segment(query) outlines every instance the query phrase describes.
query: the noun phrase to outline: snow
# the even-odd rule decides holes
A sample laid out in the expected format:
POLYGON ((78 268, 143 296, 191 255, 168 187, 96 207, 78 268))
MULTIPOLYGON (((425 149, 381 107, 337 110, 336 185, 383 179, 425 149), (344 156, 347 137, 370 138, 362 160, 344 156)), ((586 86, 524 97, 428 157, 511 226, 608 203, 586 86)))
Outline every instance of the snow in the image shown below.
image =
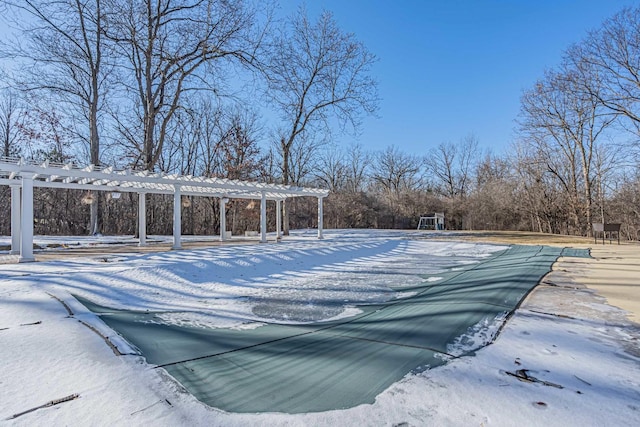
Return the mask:
MULTIPOLYGON (((407 376, 380 394, 373 405, 362 405, 351 409, 309 414, 228 414, 198 402, 162 370, 151 367, 93 314, 71 297, 77 295, 111 308, 161 312, 162 321, 206 327, 255 328, 266 322, 299 323, 353 316, 359 312, 356 304, 373 303, 411 296, 402 289, 425 280, 440 281, 443 273, 477 262, 505 247, 452 241, 435 241, 424 233, 360 230, 328 231, 324 240, 312 240, 313 231, 300 232, 278 244, 230 245, 202 249, 97 257, 65 258, 57 261, 0 265, 0 420, 77 392, 80 398, 29 413, 4 423, 15 425, 424 425, 640 425, 640 333, 619 309, 610 306, 583 286, 540 286, 494 338, 504 318, 476 325, 447 350, 457 356, 480 343, 490 344, 473 355, 451 359, 447 365, 407 376), (123 356, 116 356, 101 336, 84 324, 109 337, 123 356), (530 381, 512 375, 524 369, 530 381), (65 302, 75 315, 70 317, 59 299, 65 302)), ((47 238, 49 245, 77 243, 81 246, 118 243, 118 239, 104 238, 47 238)), ((567 273, 554 271, 553 284, 562 283, 567 273)))
POLYGON ((459 356, 464 355, 484 346, 490 344, 498 333, 500 327, 506 319, 508 313, 504 312, 491 319, 484 319, 472 327, 463 335, 455 339, 453 343, 447 346, 447 354, 454 356, 459 356))

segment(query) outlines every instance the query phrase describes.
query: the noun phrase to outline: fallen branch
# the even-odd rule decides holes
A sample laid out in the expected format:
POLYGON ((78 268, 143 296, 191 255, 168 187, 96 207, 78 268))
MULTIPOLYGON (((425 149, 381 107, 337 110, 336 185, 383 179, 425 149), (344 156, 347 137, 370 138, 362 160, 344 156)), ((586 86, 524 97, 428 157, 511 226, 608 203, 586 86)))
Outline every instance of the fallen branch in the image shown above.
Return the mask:
POLYGON ((575 378, 587 385, 592 386, 592 384, 575 375, 574 376, 575 378))
MULTIPOLYGON (((36 322, 20 324, 17 326, 27 326, 38 325, 42 324, 42 321, 36 321, 36 322)), ((11 327, 2 327, 4 328, 0 328, 0 331, 11 329, 11 327)))
POLYGON ((20 326, 27 326, 38 325, 42 324, 42 321, 36 321, 36 322, 20 324, 20 326))
POLYGON ((67 402, 75 399, 79 397, 79 394, 74 394, 67 396, 60 399, 56 399, 48 402, 44 404, 27 410, 13 415, 6 420, 14 419, 26 414, 33 412, 40 409, 57 405, 61 403, 67 402))
POLYGON ((527 369, 521 369, 514 372, 505 371, 506 374, 514 377, 522 381, 534 383, 540 383, 546 386, 554 387, 559 389, 563 389, 564 387, 558 384, 539 379, 529 375, 527 369))
POLYGON ((574 320, 580 320, 574 317, 562 314, 557 313, 553 313, 535 310, 530 309, 526 311, 528 311, 532 313, 539 314, 567 319, 574 320))

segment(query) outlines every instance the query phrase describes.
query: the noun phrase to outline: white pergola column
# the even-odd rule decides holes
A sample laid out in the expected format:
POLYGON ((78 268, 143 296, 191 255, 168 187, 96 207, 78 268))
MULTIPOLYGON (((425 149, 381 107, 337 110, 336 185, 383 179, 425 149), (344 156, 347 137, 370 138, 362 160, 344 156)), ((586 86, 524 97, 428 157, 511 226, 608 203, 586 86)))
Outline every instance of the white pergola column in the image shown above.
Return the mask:
POLYGON ((323 239, 323 197, 318 197, 318 239, 323 239))
POLYGON ((260 239, 260 243, 267 243, 267 236, 266 238, 267 230, 266 205, 266 193, 262 192, 261 196, 260 213, 260 231, 261 235, 260 239))
POLYGON ((21 190, 19 186, 13 185, 11 189, 11 249, 10 254, 16 255, 20 254, 21 250, 20 246, 21 234, 21 190))
POLYGON ((20 253, 19 262, 31 262, 35 261, 33 253, 33 224, 34 220, 33 201, 33 174, 22 173, 22 211, 20 231, 20 253))
POLYGON ((276 238, 278 241, 281 237, 282 221, 282 207, 281 200, 276 200, 276 238))
POLYGON ((220 200, 220 241, 225 241, 226 239, 226 203, 228 202, 228 198, 222 197, 220 200))
POLYGON ((138 219, 139 237, 139 241, 138 246, 146 246, 146 193, 140 192, 138 195, 138 219))
POLYGON ((173 224, 173 249, 181 249, 181 187, 178 185, 174 185, 174 201, 173 224))

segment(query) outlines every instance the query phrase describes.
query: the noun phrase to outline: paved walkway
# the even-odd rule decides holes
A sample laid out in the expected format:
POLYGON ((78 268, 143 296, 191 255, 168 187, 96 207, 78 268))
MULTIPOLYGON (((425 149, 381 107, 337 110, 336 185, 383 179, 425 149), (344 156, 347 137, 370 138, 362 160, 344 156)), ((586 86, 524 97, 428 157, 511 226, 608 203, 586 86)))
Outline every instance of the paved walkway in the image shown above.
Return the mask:
MULTIPOLYGON (((34 249, 34 258, 39 262, 60 260, 64 259, 81 257, 98 258, 108 258, 115 255, 149 253, 166 252, 172 250, 172 244, 165 241, 153 241, 151 238, 145 246, 138 246, 137 243, 131 243, 119 241, 108 244, 98 242, 84 246, 74 246, 64 247, 58 246, 45 249, 34 249)), ((192 240, 182 240, 182 249, 191 249, 231 245, 238 245, 259 244, 259 238, 243 237, 236 237, 222 242, 214 238, 200 238, 196 237, 192 240)), ((17 263, 19 259, 19 255, 6 254, 0 254, 0 264, 10 264, 17 263)), ((273 243, 276 241, 272 239, 268 243, 273 243)))
POLYGON ((620 245, 593 245, 591 251, 593 259, 589 260, 583 259, 571 259, 561 260, 554 269, 563 270, 568 269, 575 271, 574 278, 575 282, 585 285, 594 290, 600 295, 606 298, 609 304, 623 309, 627 311, 629 319, 640 324, 640 245, 627 243, 620 245))
POLYGON ((504 319, 538 283, 559 256, 583 256, 587 253, 543 246, 515 246, 463 271, 451 271, 443 281, 401 290, 417 292, 413 297, 380 304, 360 307, 363 311, 360 315, 334 322, 321 322, 304 325, 269 325, 250 330, 206 329, 172 326, 150 322, 155 314, 117 311, 84 302, 94 311, 100 313, 103 320, 141 350, 148 362, 165 369, 200 400, 209 405, 231 412, 278 412, 295 413, 314 412, 353 407, 365 403, 372 403, 380 392, 409 373, 440 365, 453 357, 473 353, 491 338, 491 331, 484 339, 461 341, 455 339, 470 332, 487 332, 473 328, 493 323, 494 319, 504 319))

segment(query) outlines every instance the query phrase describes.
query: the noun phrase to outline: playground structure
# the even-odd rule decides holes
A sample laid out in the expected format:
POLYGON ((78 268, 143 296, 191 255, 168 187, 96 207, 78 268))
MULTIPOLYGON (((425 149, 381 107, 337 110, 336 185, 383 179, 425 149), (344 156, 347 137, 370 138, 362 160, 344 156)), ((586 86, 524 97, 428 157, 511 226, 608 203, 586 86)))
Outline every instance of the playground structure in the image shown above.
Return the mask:
POLYGON ((420 217, 419 223, 417 229, 418 230, 445 230, 445 218, 444 213, 431 213, 420 217))

